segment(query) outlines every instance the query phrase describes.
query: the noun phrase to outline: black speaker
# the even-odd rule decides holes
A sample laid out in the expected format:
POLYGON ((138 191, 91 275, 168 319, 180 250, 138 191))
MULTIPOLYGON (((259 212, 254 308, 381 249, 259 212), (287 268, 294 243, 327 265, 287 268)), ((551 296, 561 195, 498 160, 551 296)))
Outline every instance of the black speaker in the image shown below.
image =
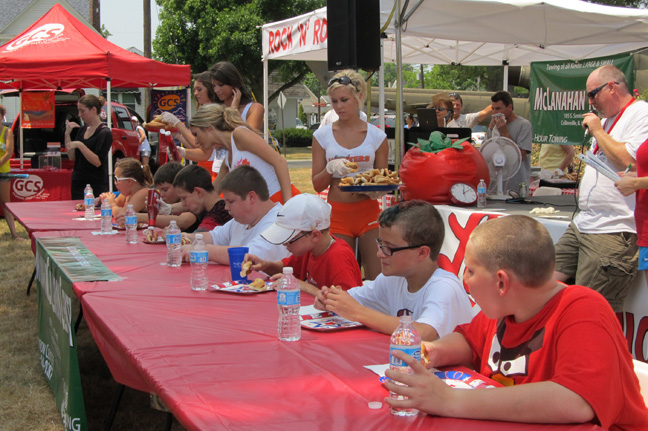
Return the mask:
POLYGON ((354 69, 377 70, 380 66, 380 0, 327 0, 328 52, 328 70, 354 69))

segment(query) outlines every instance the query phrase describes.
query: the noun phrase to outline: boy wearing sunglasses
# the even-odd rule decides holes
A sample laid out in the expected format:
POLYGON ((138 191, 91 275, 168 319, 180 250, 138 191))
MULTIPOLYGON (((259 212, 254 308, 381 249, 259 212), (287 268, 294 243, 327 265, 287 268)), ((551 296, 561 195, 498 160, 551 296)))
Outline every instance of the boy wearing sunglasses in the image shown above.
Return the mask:
POLYGON ((271 244, 283 245, 292 255, 282 260, 274 261, 267 261, 249 253, 244 259, 253 263, 251 270, 264 272, 273 276, 274 279, 279 278, 284 267, 292 267, 295 276, 299 281, 301 290, 314 296, 318 293, 321 286, 335 284, 346 290, 362 283, 361 271, 353 251, 346 242, 335 238, 329 231, 331 206, 318 196, 304 193, 290 198, 278 214, 274 224, 264 231, 261 236, 271 244))
POLYGON ((472 311, 468 296, 458 278, 453 274, 438 267, 437 258, 444 239, 444 224, 440 215, 433 205, 424 201, 414 200, 399 203, 383 211, 379 217, 379 236, 377 240, 377 255, 381 262, 382 272, 375 280, 346 292, 335 286, 323 287, 316 297, 315 308, 332 311, 345 318, 362 323, 371 328, 386 334, 391 334, 399 324, 399 316, 408 311, 413 317, 415 326, 423 340, 431 341, 452 332, 457 325, 469 322, 472 316, 472 311))

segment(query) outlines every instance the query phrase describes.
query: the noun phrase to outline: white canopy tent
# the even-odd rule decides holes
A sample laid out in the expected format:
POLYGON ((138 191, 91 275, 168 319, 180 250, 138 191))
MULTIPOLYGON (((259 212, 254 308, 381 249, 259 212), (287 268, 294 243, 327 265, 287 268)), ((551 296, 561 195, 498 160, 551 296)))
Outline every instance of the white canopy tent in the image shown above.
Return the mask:
MULTIPOLYGON (((413 64, 507 65, 526 65, 533 61, 577 60, 639 50, 648 46, 648 11, 599 5, 575 0, 380 0, 381 27, 389 37, 383 40, 383 60, 397 64, 399 71, 402 62, 413 64)), ((326 7, 307 14, 263 26, 264 104, 266 109, 264 131, 267 137, 268 117, 268 60, 327 60, 326 7)), ((402 89, 399 84, 400 95, 397 99, 397 134, 402 127, 401 105, 402 89)))

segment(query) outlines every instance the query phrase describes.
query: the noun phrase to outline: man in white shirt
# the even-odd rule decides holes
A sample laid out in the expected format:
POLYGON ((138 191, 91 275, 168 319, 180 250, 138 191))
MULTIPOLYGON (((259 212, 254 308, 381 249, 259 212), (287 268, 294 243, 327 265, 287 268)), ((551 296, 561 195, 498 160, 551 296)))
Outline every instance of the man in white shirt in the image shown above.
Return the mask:
POLYGON ((449 94, 451 100, 453 104, 453 118, 458 125, 458 127, 471 129, 491 115, 492 107, 490 104, 481 111, 476 113, 462 114, 463 102, 461 95, 458 93, 454 92, 449 94))
MULTIPOLYGON (((257 170, 251 166, 241 165, 228 173, 219 183, 218 192, 222 193, 225 204, 225 208, 233 218, 224 225, 215 227, 209 234, 202 235, 209 253, 209 260, 222 264, 229 265, 228 247, 244 246, 249 247, 249 252, 266 260, 280 260, 290 255, 285 246, 272 244, 264 240, 260 235, 273 224, 282 205, 271 201, 266 182, 257 170)), ((191 245, 185 245, 182 250, 183 260, 188 261, 191 245)), ((194 235, 187 235, 192 241, 194 235)))
MULTIPOLYGON (((637 274, 638 252, 636 241, 636 228, 634 218, 635 196, 624 196, 614 187, 614 182, 590 166, 586 166, 579 188, 579 213, 556 245, 556 279, 563 281, 574 276, 576 284, 590 287, 603 295, 615 311, 621 311, 633 277, 637 274)), ((595 70, 589 75, 586 85, 589 102, 605 120, 603 124, 595 113, 584 113, 583 126, 592 135, 592 152, 614 171, 623 171, 631 163, 634 167, 637 149, 648 137, 648 103, 633 99, 623 72, 613 65, 606 65, 595 70)))

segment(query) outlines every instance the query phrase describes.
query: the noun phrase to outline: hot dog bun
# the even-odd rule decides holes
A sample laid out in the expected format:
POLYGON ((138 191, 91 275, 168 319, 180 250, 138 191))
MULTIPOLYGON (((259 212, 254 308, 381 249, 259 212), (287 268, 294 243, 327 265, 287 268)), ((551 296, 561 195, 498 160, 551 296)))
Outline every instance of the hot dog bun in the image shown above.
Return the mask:
POLYGON ((357 163, 353 162, 346 162, 345 165, 348 169, 349 167, 350 172, 357 172, 359 167, 357 163))

